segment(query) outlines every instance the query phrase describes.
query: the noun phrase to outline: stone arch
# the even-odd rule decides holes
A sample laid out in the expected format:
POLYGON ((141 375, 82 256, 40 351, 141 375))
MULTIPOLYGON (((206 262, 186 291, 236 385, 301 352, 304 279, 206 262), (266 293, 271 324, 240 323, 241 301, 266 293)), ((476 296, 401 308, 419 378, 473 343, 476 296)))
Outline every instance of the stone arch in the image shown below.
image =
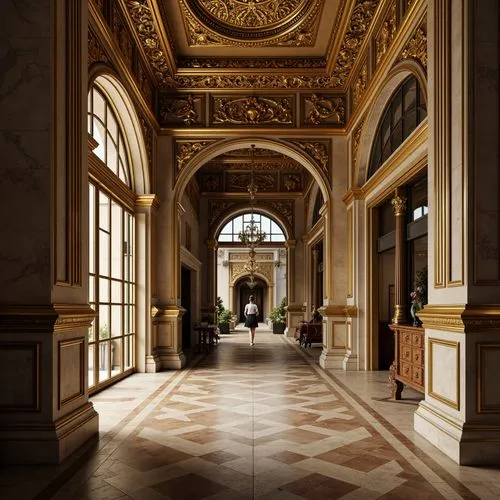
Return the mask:
POLYGON ((376 94, 373 99, 373 103, 365 119, 361 133, 357 155, 359 160, 356 163, 356 171, 354 176, 356 187, 361 187, 367 180, 368 167, 372 146, 379 122, 393 93, 406 78, 411 75, 415 76, 419 82, 423 91, 424 97, 427 105, 427 82, 425 73, 421 65, 415 61, 408 60, 399 63, 395 65, 381 84, 376 94))
POLYGON ((149 170, 149 164, 144 137, 141 125, 133 103, 127 91, 117 77, 110 72, 104 72, 100 71, 93 74, 89 84, 89 92, 94 84, 107 96, 110 104, 113 108, 122 130, 128 151, 130 172, 132 179, 134 192, 139 195, 150 193, 151 188, 149 170))
POLYGON ((297 146, 289 142, 279 139, 270 139, 262 137, 241 137, 226 139, 208 145, 191 158, 187 165, 182 169, 178 176, 174 190, 174 199, 176 204, 180 202, 184 191, 189 181, 196 171, 206 163, 219 155, 236 149, 249 148, 254 145, 258 148, 262 148, 272 150, 283 154, 299 162, 303 167, 307 169, 320 187, 324 200, 329 200, 329 183, 321 169, 313 162, 307 154, 297 146))
POLYGON ((247 203, 246 203, 228 207, 222 214, 221 213, 209 228, 209 239, 216 239, 219 233, 228 221, 237 216, 248 212, 252 209, 254 213, 259 213, 267 216, 279 223, 285 234, 285 239, 294 239, 294 232, 290 223, 281 214, 269 207, 263 206, 256 208, 247 203))

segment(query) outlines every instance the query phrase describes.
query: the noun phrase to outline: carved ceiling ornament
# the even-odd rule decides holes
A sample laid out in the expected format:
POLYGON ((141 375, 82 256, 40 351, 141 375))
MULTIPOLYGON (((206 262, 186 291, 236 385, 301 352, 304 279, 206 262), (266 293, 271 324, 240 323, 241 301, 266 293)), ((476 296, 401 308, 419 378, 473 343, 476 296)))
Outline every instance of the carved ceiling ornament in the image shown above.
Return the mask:
POLYGON ((176 154, 175 152, 176 166, 176 175, 185 167, 187 163, 191 158, 210 144, 214 142, 213 140, 208 140, 204 141, 182 141, 176 142, 175 146, 176 154))
POLYGON ((322 123, 329 124, 345 124, 345 103, 343 97, 331 97, 313 94, 310 97, 306 98, 306 102, 310 104, 312 109, 310 109, 305 119, 305 123, 317 125, 322 123))
POLYGON ((354 131, 352 137, 352 171, 354 172, 356 171, 357 159, 362 129, 364 124, 364 119, 362 119, 354 131))
POLYGON ((388 50, 391 44, 397 29, 396 6, 395 2, 393 2, 386 18, 383 22, 378 36, 376 40, 376 63, 379 64, 379 63, 388 50))
POLYGON ((160 84, 164 86, 172 85, 171 72, 167 59, 165 49, 163 48, 161 38, 158 32, 148 0, 126 0, 125 4, 136 29, 144 51, 155 76, 160 84))
POLYGON ((234 201, 215 199, 208 199, 208 216, 209 226, 212 226, 221 216, 221 215, 234 206, 239 204, 238 202, 234 201))
POLYGON ((294 200, 283 200, 275 201, 269 200, 266 204, 271 207, 274 212, 279 214, 286 219, 291 227, 293 227, 294 215, 294 200))
POLYGON ((169 123, 177 121, 182 121, 185 125, 189 126, 198 122, 199 124, 199 116, 196 108, 202 98, 189 95, 178 98, 174 98, 164 95, 160 96, 159 111, 159 115, 163 123, 169 123))
POLYGON ((368 83, 368 64, 366 59, 361 68, 357 79, 353 89, 353 104, 355 108, 361 99, 367 87, 368 83))
POLYGON ((292 125, 292 97, 279 97, 275 99, 253 96, 244 98, 222 97, 213 97, 214 108, 212 121, 216 125, 226 124, 237 125, 262 125, 269 124, 292 125))
POLYGON ((427 46, 426 29, 425 25, 421 25, 416 31, 406 45, 406 46, 401 53, 400 60, 413 59, 417 60, 426 70, 427 68, 427 46))
MULTIPOLYGON (((226 190, 234 192, 247 192, 251 179, 251 175, 247 173, 229 173, 226 177, 226 190)), ((254 182, 258 192, 270 192, 277 191, 278 182, 277 173, 259 174, 254 174, 254 182)))
POLYGON ((90 28, 88 31, 88 66, 96 62, 103 62, 108 63, 109 59, 105 51, 102 46, 99 42, 98 38, 90 28))
POLYGON ((319 24, 321 8, 325 0, 180 0, 180 6, 189 37, 191 46, 202 45, 271 46, 289 45, 298 46, 312 46, 315 42, 315 35, 319 24))
POLYGON ((333 73, 338 80, 337 86, 343 86, 346 81, 353 66, 362 44, 365 35, 372 21, 379 2, 378 0, 356 0, 356 2, 350 18, 348 27, 344 35, 342 44, 339 52, 337 56, 337 61, 333 73))
POLYGON ((308 154, 327 176, 330 180, 328 164, 329 166, 329 150, 327 145, 323 142, 296 141, 298 142, 293 142, 300 147, 308 154))
POLYGON ((326 59, 322 57, 300 58, 266 58, 262 59, 256 58, 242 58, 238 59, 226 58, 179 58, 177 62, 179 68, 245 68, 268 69, 301 68, 307 68, 326 69, 326 59))
MULTIPOLYGON (((234 284, 240 278, 249 274, 245 267, 246 263, 234 262, 230 262, 230 282, 234 284)), ((259 263, 259 274, 265 278, 270 284, 274 283, 274 264, 270 262, 259 263)), ((248 259, 248 256, 245 257, 248 259)))

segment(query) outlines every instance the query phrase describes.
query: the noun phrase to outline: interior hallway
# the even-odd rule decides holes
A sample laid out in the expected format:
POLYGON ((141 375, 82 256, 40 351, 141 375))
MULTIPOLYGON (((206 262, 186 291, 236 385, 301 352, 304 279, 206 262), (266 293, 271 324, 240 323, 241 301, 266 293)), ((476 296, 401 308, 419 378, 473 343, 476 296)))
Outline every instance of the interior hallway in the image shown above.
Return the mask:
POLYGON ((327 373, 316 366, 320 348, 303 350, 290 339, 273 334, 262 325, 257 331, 256 344, 249 347, 247 332, 241 326, 236 332, 227 335, 209 355, 194 358, 186 370, 135 375, 96 395, 93 400, 100 417, 100 439, 97 445, 59 467, 10 467, 0 472, 0 498, 22 500, 30 498, 85 499, 254 499, 347 498, 351 499, 400 498, 410 499, 437 498, 500 498, 500 469, 459 467, 413 432, 412 417, 419 399, 418 393, 405 389, 403 402, 389 401, 386 372, 327 373))

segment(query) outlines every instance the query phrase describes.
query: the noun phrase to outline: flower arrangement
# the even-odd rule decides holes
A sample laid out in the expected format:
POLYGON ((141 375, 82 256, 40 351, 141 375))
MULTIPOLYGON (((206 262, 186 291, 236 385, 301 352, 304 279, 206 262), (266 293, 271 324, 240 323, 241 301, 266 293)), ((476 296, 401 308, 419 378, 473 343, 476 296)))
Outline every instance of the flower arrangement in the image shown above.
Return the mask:
POLYGON ((416 279, 414 283, 414 290, 410 293, 411 303, 420 309, 427 303, 427 267, 424 267, 416 272, 416 279))
POLYGON ((284 324, 282 325, 286 324, 286 314, 287 298, 285 297, 284 296, 279 305, 272 309, 269 315, 269 317, 273 323, 284 324))

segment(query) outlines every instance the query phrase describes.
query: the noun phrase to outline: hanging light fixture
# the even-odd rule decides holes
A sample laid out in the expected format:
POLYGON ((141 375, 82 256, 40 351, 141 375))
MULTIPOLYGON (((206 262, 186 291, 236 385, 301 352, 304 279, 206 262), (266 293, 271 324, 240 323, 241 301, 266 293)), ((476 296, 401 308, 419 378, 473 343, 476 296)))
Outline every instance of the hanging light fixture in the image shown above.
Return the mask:
POLYGON ((251 209, 251 214, 250 221, 243 230, 240 231, 238 236, 240 241, 249 248, 249 257, 244 266, 245 271, 248 273, 249 277, 247 284, 250 289, 253 289, 256 285, 255 274, 260 268, 256 261, 255 256, 256 256, 255 247, 265 241, 267 237, 266 233, 259 228, 254 219, 253 205, 255 201, 256 195, 258 188, 255 182, 254 177, 255 145, 251 144, 251 173, 250 182, 247 187, 247 190, 249 194, 249 202, 251 209))

